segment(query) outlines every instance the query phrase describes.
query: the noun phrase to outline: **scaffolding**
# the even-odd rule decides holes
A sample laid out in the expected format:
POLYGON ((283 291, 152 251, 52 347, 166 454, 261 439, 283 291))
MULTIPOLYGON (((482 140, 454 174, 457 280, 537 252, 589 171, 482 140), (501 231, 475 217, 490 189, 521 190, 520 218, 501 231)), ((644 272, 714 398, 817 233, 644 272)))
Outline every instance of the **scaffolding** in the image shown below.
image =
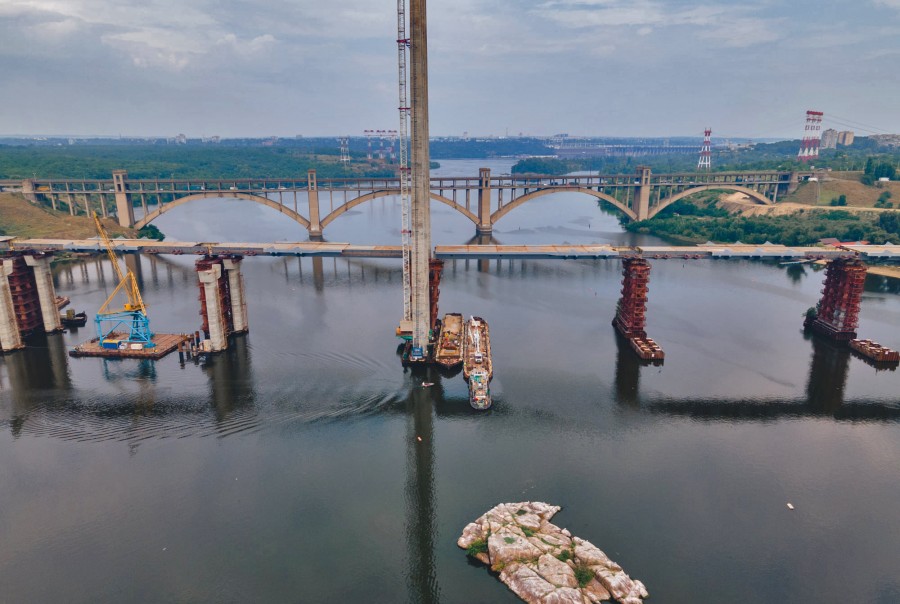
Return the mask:
POLYGON ((837 258, 826 266, 826 277, 821 299, 817 307, 816 316, 811 325, 814 330, 832 339, 843 342, 856 338, 860 306, 867 269, 863 262, 854 258, 837 258))
POLYGON ((625 258, 623 262, 623 276, 621 298, 618 304, 614 325, 625 338, 646 338, 646 308, 650 267, 649 263, 644 258, 625 258))
POLYGON ((401 213, 402 274, 403 288, 403 315, 400 332, 406 333, 412 329, 410 324, 412 320, 411 299, 411 237, 410 218, 411 190, 409 156, 409 122, 410 106, 408 98, 408 78, 407 55, 410 43, 407 33, 405 0, 398 0, 397 14, 398 18, 398 33, 397 37, 398 51, 399 105, 399 128, 398 133, 399 145, 399 170, 401 213))

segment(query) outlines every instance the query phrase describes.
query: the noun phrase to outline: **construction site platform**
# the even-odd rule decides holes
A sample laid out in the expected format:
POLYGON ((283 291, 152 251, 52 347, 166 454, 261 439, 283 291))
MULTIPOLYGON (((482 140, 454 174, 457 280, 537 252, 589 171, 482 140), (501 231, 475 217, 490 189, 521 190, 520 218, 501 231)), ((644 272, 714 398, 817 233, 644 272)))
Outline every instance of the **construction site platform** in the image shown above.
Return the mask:
POLYGON ((69 351, 69 355, 73 357, 82 357, 125 358, 158 360, 176 350, 181 343, 189 341, 189 336, 182 334, 154 334, 151 341, 156 345, 152 348, 144 348, 136 350, 128 348, 122 349, 111 349, 103 348, 99 338, 95 338, 87 342, 77 345, 74 349, 69 351))

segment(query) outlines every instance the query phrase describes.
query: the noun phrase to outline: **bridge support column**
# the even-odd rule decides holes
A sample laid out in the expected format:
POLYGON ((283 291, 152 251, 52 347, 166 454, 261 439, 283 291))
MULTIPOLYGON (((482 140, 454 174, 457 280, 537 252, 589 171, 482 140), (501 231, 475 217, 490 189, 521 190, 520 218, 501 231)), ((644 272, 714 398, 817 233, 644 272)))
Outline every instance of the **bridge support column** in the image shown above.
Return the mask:
POLYGON ((615 317, 612 323, 616 330, 625 338, 641 359, 651 361, 660 362, 665 358, 662 350, 653 340, 648 338, 645 330, 646 320, 646 307, 650 266, 649 262, 642 258, 623 258, 623 281, 622 296, 618 303, 615 317))
POLYGON ((231 303, 231 313, 233 325, 233 333, 243 333, 248 331, 247 312, 245 297, 244 281, 241 269, 242 258, 236 255, 235 257, 223 259, 223 267, 227 273, 229 290, 229 295, 231 303))
POLYGON ((636 174, 637 185, 634 190, 633 210, 637 216, 636 220, 640 221, 650 218, 650 206, 651 189, 650 185, 651 169, 646 166, 638 166, 636 174))
POLYGON ((826 278, 822 297, 816 308, 815 314, 808 314, 804 326, 835 341, 846 342, 856 338, 860 305, 867 269, 863 262, 854 258, 837 258, 826 266, 826 278))
POLYGON ((30 270, 22 256, 13 256, 2 261, 4 271, 11 294, 17 328, 21 336, 25 337, 40 330, 44 325, 34 272, 30 270))
POLYGON ((25 199, 34 204, 38 204, 37 194, 36 196, 34 181, 31 179, 26 179, 22 181, 22 189, 23 195, 25 199))
MULTIPOLYGON (((113 177, 117 216, 119 225, 125 227, 133 227, 135 223, 133 207, 131 201, 131 197, 127 190, 125 182, 127 175, 126 170, 113 170, 113 177)), ((106 215, 105 204, 101 194, 101 201, 104 205, 104 216, 106 215)))
POLYGON ((62 327, 60 316, 56 302, 56 294, 49 263, 50 257, 42 255, 30 255, 24 257, 26 265, 32 268, 40 308, 43 319, 44 333, 51 333, 61 331, 62 327))
POLYGON ((0 352, 7 352, 19 349, 24 347, 16 319, 16 314, 10 287, 9 278, 13 270, 13 263, 9 261, 0 261, 0 352))
POLYGON ((491 172, 489 168, 481 168, 479 172, 478 211, 479 223, 475 231, 479 235, 483 235, 492 233, 491 211, 491 172))
POLYGON ((310 239, 314 238, 318 239, 322 237, 322 229, 320 221, 320 210, 317 185, 317 178, 315 170, 308 170, 308 194, 309 216, 310 223, 309 232, 310 239))
POLYGON ((205 349, 209 352, 219 352, 227 349, 228 339, 228 324, 226 313, 230 314, 230 304, 227 298, 227 279, 223 278, 223 268, 221 259, 208 257, 197 261, 196 265, 200 288, 201 315, 203 319, 203 330, 208 342, 205 349))
POLYGON ((788 184, 787 191, 788 194, 795 192, 799 187, 799 183, 800 181, 799 176, 799 172, 793 171, 790 175, 790 179, 788 184))

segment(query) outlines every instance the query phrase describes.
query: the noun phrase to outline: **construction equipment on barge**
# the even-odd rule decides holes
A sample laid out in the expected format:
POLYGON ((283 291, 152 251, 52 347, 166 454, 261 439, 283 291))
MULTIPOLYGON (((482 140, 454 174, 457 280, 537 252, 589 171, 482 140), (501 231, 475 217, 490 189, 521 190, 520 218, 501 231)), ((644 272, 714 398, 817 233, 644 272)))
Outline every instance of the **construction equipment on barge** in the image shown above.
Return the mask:
POLYGON ((491 350, 488 325, 481 317, 472 317, 465 325, 463 359, 463 374, 469 386, 469 402, 472 407, 479 410, 489 409, 492 403, 489 384, 493 376, 491 350))
POLYGON ((459 366, 463 361, 463 319, 461 313, 447 313, 440 323, 441 327, 435 351, 434 359, 436 363, 448 369, 452 369, 459 366))
POLYGON ((900 352, 883 346, 876 342, 866 339, 853 339, 849 341, 849 347, 855 352, 877 364, 890 365, 895 365, 900 364, 900 352))

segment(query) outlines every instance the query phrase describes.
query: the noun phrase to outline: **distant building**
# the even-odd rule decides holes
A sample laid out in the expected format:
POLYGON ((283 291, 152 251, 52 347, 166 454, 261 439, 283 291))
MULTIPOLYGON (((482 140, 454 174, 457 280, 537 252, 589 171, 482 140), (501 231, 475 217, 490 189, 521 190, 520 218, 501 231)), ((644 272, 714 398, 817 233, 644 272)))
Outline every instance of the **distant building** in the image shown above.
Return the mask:
POLYGON ((838 141, 839 135, 838 131, 829 128, 823 131, 821 139, 820 148, 825 149, 835 149, 837 145, 838 141))
POLYGON ((178 144, 186 144, 187 142, 187 138, 185 134, 181 133, 179 133, 175 138, 175 143, 178 144))
POLYGON ((853 131, 842 131, 837 134, 837 144, 848 146, 852 145, 854 141, 855 135, 853 131))

